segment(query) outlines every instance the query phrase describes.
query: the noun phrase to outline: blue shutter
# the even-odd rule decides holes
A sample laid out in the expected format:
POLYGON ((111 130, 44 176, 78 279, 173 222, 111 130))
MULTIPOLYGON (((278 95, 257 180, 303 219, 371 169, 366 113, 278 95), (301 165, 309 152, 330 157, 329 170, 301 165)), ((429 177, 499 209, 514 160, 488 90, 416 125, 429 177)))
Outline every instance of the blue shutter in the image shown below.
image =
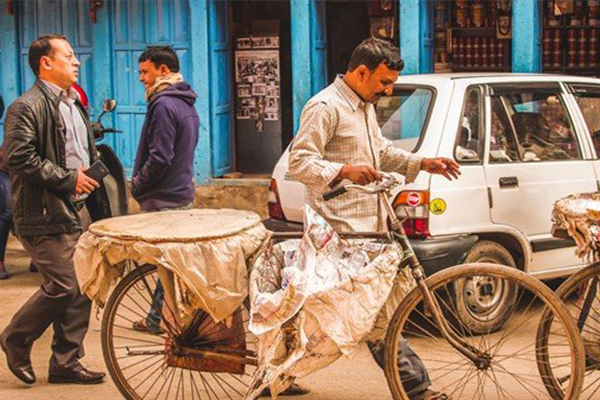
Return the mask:
POLYGON ((188 1, 136 0, 121 0, 108 3, 110 7, 110 29, 112 33, 112 91, 118 103, 115 119, 117 128, 124 132, 113 137, 113 145, 126 171, 131 173, 147 108, 144 86, 139 82, 138 75, 139 65, 138 60, 147 45, 163 44, 172 46, 180 60, 181 72, 186 80, 190 80, 190 27, 190 10, 188 1))
POLYGON ((325 0, 312 0, 311 27, 312 50, 311 59, 312 76, 313 76, 311 89, 313 95, 317 93, 327 85, 327 49, 326 26, 326 4, 325 0))
POLYGON ((211 86, 210 111, 211 116, 212 168, 214 178, 222 176, 232 170, 231 155, 232 99, 231 80, 231 59, 228 26, 228 2, 220 0, 209 0, 209 31, 210 73, 208 79, 211 86))
POLYGON ((33 0, 15 2, 16 10, 18 16, 20 59, 20 72, 21 76, 20 85, 20 94, 29 89, 32 85, 35 79, 28 62, 28 52, 30 44, 38 37, 45 34, 62 34, 66 36, 81 64, 80 69, 79 84, 83 87, 91 102, 94 97, 94 85, 92 71, 92 26, 89 14, 89 0, 65 0, 55 1, 33 0))
POLYGON ((433 24, 434 16, 434 1, 425 1, 421 0, 419 5, 420 9, 420 34, 422 39, 421 43, 420 60, 420 73, 434 73, 434 68, 434 28, 433 24))

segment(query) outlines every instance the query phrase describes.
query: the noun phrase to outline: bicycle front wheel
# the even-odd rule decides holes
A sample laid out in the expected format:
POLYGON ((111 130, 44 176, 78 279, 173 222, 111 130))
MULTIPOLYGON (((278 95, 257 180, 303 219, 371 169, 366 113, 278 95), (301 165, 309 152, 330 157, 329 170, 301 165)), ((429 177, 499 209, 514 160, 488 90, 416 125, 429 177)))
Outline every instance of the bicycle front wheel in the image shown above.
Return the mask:
POLYGON ((426 286, 439 305, 441 312, 440 318, 457 339, 462 342, 460 348, 469 349, 476 359, 469 358, 452 345, 442 334, 429 308, 425 306, 421 291, 417 287, 405 298, 398 308, 390 324, 386 339, 386 377, 394 400, 410 400, 427 387, 442 392, 454 399, 564 399, 573 400, 578 398, 582 386, 583 368, 583 346, 574 322, 556 295, 541 282, 515 269, 491 264, 476 263, 452 267, 434 275, 425 281, 426 286), (465 279, 481 283, 469 296, 478 296, 477 302, 493 301, 493 290, 486 287, 493 282, 502 281, 515 287, 517 294, 516 301, 508 311, 509 317, 505 325, 498 331, 480 332, 465 324, 458 316, 453 292, 465 279), (546 360, 567 379, 559 384, 553 379, 548 379, 538 368, 538 360, 536 356, 537 332, 542 317, 553 319, 553 328, 548 345, 544 350, 548 352, 546 360))
MULTIPOLYGON (((574 318, 583 340, 585 355, 585 377, 580 400, 594 400, 600 398, 600 269, 600 263, 595 263, 579 271, 564 282, 556 292, 574 318)), ((542 346, 546 343, 551 341, 550 334, 556 329, 553 325, 554 320, 542 320, 539 333, 540 337, 540 349, 538 353, 540 369, 543 369, 546 376, 551 376, 559 382, 565 379, 562 375, 560 370, 554 370, 553 365, 547 361, 547 355, 542 346)))
POLYGON ((132 270, 117 286, 111 295, 104 311, 101 334, 103 352, 109 374, 122 395, 128 400, 159 399, 169 400, 188 399, 239 400, 243 398, 257 365, 256 339, 247 329, 249 314, 246 303, 239 307, 232 317, 221 323, 216 323, 208 314, 198 309, 192 320, 181 326, 173 319, 174 312, 167 302, 156 300, 162 290, 158 285, 159 280, 156 266, 147 264, 132 270))

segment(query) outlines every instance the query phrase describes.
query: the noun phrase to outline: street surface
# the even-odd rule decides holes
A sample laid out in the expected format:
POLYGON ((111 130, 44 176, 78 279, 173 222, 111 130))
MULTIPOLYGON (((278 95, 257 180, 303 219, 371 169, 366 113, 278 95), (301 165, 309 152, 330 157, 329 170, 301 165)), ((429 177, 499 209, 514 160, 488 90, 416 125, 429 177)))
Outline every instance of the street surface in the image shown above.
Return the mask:
MULTIPOLYGON (((328 368, 303 379, 300 383, 312 389, 312 393, 306 396, 293 397, 300 400, 391 400, 386 381, 382 372, 372 359, 367 348, 363 346, 354 358, 342 358, 328 368)), ((7 368, 4 355, 0 353, 0 400, 10 399, 37 400, 87 400, 120 399, 121 397, 109 376, 103 384, 91 386, 67 385, 50 385, 47 381, 47 375, 52 329, 49 329, 33 348, 32 361, 38 380, 33 386, 29 387, 16 379, 7 368)), ((0 317, 0 330, 4 328, 18 308, 37 290, 41 280, 41 275, 28 272, 29 259, 15 240, 11 238, 6 256, 7 269, 11 275, 10 280, 0 281, 0 294, 2 301, 0 317)), ((91 370, 106 371, 101 350, 100 337, 100 323, 102 314, 93 310, 90 328, 86 340, 86 356, 82 363, 91 370)), ((444 362, 441 348, 431 341, 424 342, 418 339, 412 338, 420 356, 428 362, 444 362)), ((517 396, 521 400, 537 398, 524 390, 517 396)), ((537 325, 525 322, 525 331, 535 332, 537 325)), ((526 371, 518 371, 524 364, 518 363, 513 371, 527 375, 526 371)), ((510 345, 508 351, 519 346, 519 338, 515 338, 514 345, 510 345)), ((461 398, 472 399, 478 397, 464 393, 461 398)), ((293 398, 280 396, 283 400, 293 398)))

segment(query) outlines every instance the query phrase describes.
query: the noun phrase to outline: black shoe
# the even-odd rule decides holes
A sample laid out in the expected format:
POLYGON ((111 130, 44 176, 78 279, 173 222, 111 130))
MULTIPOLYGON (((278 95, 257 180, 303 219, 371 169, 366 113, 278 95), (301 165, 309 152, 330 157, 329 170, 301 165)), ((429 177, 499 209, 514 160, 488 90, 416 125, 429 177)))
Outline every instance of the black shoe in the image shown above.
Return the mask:
POLYGON ((16 377, 22 381, 27 384, 31 384, 35 383, 36 379, 35 375, 30 362, 26 361, 19 363, 6 347, 4 340, 0 337, 0 347, 6 356, 7 364, 9 369, 16 377))
POLYGON ((70 383, 75 384, 84 384, 84 385, 101 383, 104 379, 106 373, 100 372, 92 372, 81 366, 76 370, 68 369, 62 369, 58 371, 51 372, 49 375, 48 382, 52 384, 70 383))
POLYGON ((0 263, 0 280, 4 280, 9 279, 9 275, 5 268, 4 264, 2 263, 0 263))
MULTIPOLYGON (((278 395, 283 396, 298 396, 305 395, 310 393, 310 389, 299 385, 294 383, 285 390, 278 395)), ((271 397, 271 392, 269 386, 263 390, 263 391, 259 397, 271 397)))
POLYGON ((33 273, 37 273, 39 272, 37 268, 32 261, 29 266, 29 272, 33 273))

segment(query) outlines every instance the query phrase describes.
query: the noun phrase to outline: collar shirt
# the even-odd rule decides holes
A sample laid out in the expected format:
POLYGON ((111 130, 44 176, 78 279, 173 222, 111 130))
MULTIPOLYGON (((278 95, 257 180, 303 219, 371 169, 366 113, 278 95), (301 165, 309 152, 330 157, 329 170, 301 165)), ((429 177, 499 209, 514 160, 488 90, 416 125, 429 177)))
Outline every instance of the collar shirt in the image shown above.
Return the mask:
MULTIPOLYGON (((394 147, 391 141, 383 137, 378 124, 374 106, 364 101, 338 76, 332 84, 310 99, 302 111, 299 130, 290 151, 289 172, 293 178, 306 185, 306 202, 339 232, 350 232, 383 231, 387 230, 385 209, 378 196, 352 191, 328 201, 323 201, 322 194, 331 189, 331 185, 344 165, 368 165, 378 170, 389 172, 395 172, 405 175, 407 184, 414 181, 420 170, 422 158, 411 153, 394 147)), ((340 184, 350 184, 350 180, 342 180, 340 184)))
POLYGON ((90 164, 88 136, 87 126, 86 125, 80 111, 75 103, 78 98, 78 94, 75 90, 71 88, 67 91, 65 91, 59 87, 49 82, 42 80, 47 86, 53 94, 60 98, 59 109, 65 127, 66 141, 65 149, 66 151, 66 165, 67 169, 76 169, 81 167, 85 169, 89 168, 90 164))

